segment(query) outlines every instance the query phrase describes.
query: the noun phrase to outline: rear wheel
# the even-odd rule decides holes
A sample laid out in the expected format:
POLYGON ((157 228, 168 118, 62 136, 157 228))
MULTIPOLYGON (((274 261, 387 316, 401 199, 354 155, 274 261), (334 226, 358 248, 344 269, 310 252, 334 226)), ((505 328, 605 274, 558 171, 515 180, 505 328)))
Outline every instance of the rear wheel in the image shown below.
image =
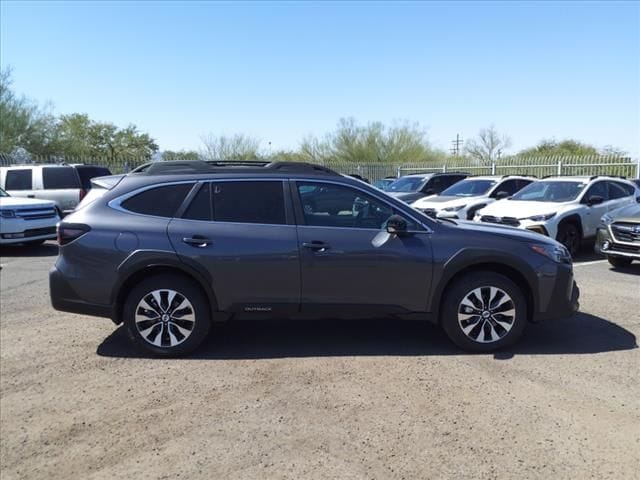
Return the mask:
POLYGON ((607 258, 608 262, 614 267, 617 268, 621 268, 629 266, 632 262, 632 259, 624 257, 620 257, 608 255, 607 258))
POLYGON ((161 274, 146 279, 132 289, 126 300, 123 311, 125 325, 130 336, 137 345, 148 352, 160 356, 180 356, 191 352, 197 348, 206 337, 210 327, 210 312, 206 298, 199 286, 187 277, 171 274, 161 274))
POLYGON ((573 223, 564 223, 559 226, 557 237, 556 239, 565 246, 572 256, 572 257, 577 254, 581 244, 582 239, 580 231, 577 226, 573 223))
POLYGON ((525 299, 520 289, 513 281, 502 275, 489 271, 469 273, 457 281, 451 286, 445 298, 442 308, 442 325, 449 338, 462 349, 474 352, 490 352, 510 345, 516 342, 522 334, 527 322, 527 312, 525 299))

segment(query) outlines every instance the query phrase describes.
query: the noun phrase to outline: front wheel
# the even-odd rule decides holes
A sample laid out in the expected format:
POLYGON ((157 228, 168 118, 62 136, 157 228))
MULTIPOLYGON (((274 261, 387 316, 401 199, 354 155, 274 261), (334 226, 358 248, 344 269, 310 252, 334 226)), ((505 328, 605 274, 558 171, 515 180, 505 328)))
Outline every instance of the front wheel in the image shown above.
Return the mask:
POLYGON ((496 273, 487 271, 467 274, 450 286, 442 307, 442 326, 449 337, 456 345, 465 350, 475 352, 490 352, 513 344, 521 337, 527 322, 527 311, 525 299, 519 287, 507 277, 496 273))
POLYGON ((632 263, 632 259, 624 257, 620 257, 608 255, 607 258, 608 262, 615 268, 623 268, 628 266, 632 263))
POLYGON ((187 354, 196 349, 207 336, 211 323, 208 303, 205 296, 198 285, 188 278, 180 275, 162 274, 144 280, 133 288, 126 300, 123 311, 125 327, 136 345, 150 353, 160 356, 179 356, 187 354))
POLYGON ((577 254, 580 247, 582 241, 580 232, 577 226, 573 223, 565 223, 560 225, 556 239, 565 246, 573 258, 577 254))

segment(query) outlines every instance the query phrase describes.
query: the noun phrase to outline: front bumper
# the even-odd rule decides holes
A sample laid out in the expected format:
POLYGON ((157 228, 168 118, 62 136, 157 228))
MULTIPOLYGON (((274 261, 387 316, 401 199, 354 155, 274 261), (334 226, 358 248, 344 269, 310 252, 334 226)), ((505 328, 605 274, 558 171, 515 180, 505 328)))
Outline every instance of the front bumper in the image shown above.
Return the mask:
POLYGON ((80 298, 60 271, 54 266, 49 273, 50 297, 53 308, 60 311, 102 317, 112 317, 112 309, 111 305, 104 305, 86 302, 80 298))
POLYGON ((54 225, 53 227, 35 228, 25 230, 17 232, 6 232, 0 234, 0 244, 4 245, 7 244, 15 244, 41 240, 56 239, 56 228, 54 225))
POLYGON ((533 316, 533 321, 537 321, 557 319, 568 317, 575 313, 579 308, 579 301, 580 291, 574 279, 571 265, 559 265, 554 273, 542 271, 538 273, 540 287, 539 294, 540 296, 538 310, 533 316))
POLYGON ((612 238, 608 229, 601 227, 597 229, 596 238, 594 249, 596 253, 611 256, 616 256, 636 259, 640 260, 640 245, 629 243, 620 243, 612 238))

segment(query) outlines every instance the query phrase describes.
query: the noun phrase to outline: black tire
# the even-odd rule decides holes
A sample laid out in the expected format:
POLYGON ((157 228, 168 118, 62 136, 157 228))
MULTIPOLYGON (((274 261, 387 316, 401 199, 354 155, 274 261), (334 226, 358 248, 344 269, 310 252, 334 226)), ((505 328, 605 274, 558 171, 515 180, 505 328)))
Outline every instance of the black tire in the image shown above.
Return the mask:
POLYGON ((622 268, 627 267, 632 263, 632 259, 624 257, 620 257, 608 255, 607 258, 608 262, 615 268, 622 268))
POLYGON ((582 240, 582 236, 578 227, 575 223, 569 222, 560 224, 556 239, 565 246, 573 258, 577 254, 580 248, 582 240))
MULTIPOLYGON (((503 275, 488 271, 470 273, 465 275, 448 288, 441 309, 441 323, 448 336, 456 345, 464 350, 472 352, 491 352, 512 345, 520 338, 527 324, 527 306, 523 293, 515 283, 503 275), (486 318, 482 314, 474 315, 462 310, 469 307, 461 303, 475 290, 479 289, 483 297, 487 292, 488 287, 489 298, 484 299, 492 302, 488 305, 495 304, 499 308, 478 308, 477 311, 490 311, 486 318), (491 287, 498 289, 492 300, 490 296, 492 291, 491 287), (467 322, 468 329, 466 334, 462 326, 467 322), (496 336, 496 340, 488 340, 486 336, 496 336), (468 316, 470 320, 460 320, 463 316, 468 316), (501 304, 508 296, 510 300, 501 304)), ((483 298, 478 298, 479 302, 484 305, 483 298)))
POLYGON ((130 291, 123 308, 123 321, 129 335, 138 348, 157 356, 168 357, 183 356, 195 350, 207 336, 212 322, 208 302, 199 285, 187 277, 176 274, 159 274, 143 280, 130 291), (159 293, 162 305, 155 304, 152 292, 165 291, 159 293), (170 291, 175 292, 174 301, 164 309, 162 307, 169 302, 170 291), (139 319, 144 316, 155 317, 136 322, 136 312, 139 319), (146 309, 139 304, 144 300, 152 309, 146 309), (165 316, 161 311, 166 311, 169 319, 154 320, 165 316), (183 297, 189 303, 183 303, 179 296, 183 297), (160 344, 151 344, 155 340, 160 344), (186 336, 181 333, 189 332, 186 336), (175 341, 180 343, 172 345, 175 341), (147 332, 146 336, 141 332, 147 332))

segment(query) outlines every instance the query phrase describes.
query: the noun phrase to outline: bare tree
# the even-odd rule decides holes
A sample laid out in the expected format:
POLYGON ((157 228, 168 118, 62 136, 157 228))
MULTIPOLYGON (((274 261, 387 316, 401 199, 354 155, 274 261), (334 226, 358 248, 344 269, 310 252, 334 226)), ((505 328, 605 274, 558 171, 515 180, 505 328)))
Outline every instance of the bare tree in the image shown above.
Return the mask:
POLYGON ((209 134, 200 138, 204 146, 200 151, 201 157, 206 160, 236 160, 240 161, 247 160, 256 160, 261 157, 260 150, 260 140, 244 134, 236 134, 232 136, 209 134))
POLYGON ((488 164, 497 159, 505 149, 509 148, 511 144, 511 140, 505 135, 500 135, 492 124, 490 127, 481 129, 477 138, 467 141, 465 147, 465 151, 473 158, 484 164, 488 164))

